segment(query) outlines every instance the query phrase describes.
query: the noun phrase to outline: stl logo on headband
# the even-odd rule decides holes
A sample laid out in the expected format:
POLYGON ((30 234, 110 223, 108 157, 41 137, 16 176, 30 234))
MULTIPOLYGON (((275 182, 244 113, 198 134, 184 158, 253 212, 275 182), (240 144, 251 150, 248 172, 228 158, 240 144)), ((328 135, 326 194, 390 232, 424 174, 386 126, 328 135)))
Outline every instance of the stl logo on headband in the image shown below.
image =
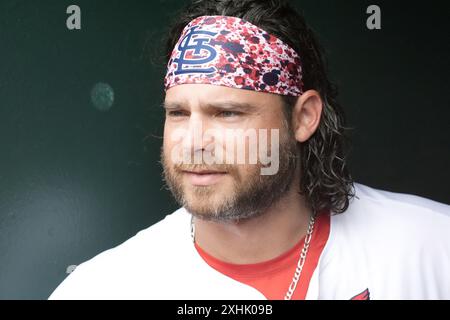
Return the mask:
POLYGON ((195 19, 186 26, 172 53, 164 82, 166 90, 176 85, 194 83, 217 85, 283 95, 298 96, 303 94, 302 71, 300 58, 295 50, 277 38, 254 25, 236 17, 220 16, 203 16, 195 19))
POLYGON ((182 39, 177 48, 180 53, 178 58, 176 58, 172 61, 177 64, 177 68, 174 72, 174 75, 194 73, 212 73, 218 71, 214 66, 202 68, 200 67, 212 61, 217 57, 217 52, 215 48, 208 44, 211 39, 211 37, 217 35, 217 33, 208 31, 198 30, 198 25, 189 29, 188 34, 182 39), (209 38, 204 38, 198 37, 198 35, 209 36, 209 38), (207 56, 202 55, 207 51, 207 56))

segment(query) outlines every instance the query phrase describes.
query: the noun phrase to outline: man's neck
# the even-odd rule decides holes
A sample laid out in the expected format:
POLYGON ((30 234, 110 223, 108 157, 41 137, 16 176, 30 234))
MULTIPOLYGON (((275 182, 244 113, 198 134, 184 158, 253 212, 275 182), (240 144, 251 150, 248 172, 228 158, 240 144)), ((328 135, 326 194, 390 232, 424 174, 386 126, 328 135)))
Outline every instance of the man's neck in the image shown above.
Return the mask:
POLYGON ((219 222, 194 219, 195 227, 195 239, 197 244, 210 255, 225 262, 237 264, 249 264, 263 262, 277 257, 290 249, 306 234, 311 210, 307 208, 303 197, 299 195, 297 188, 291 187, 284 197, 265 212, 257 217, 237 222, 219 222))

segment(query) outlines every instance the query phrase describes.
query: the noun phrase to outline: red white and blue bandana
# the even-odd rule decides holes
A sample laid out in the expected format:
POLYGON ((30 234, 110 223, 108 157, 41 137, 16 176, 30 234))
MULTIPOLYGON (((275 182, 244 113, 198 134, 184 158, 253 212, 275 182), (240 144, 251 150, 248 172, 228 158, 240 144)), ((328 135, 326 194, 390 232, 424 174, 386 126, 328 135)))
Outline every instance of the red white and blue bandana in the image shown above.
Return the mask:
POLYGON ((254 25, 239 18, 226 16, 201 16, 190 22, 185 28, 171 55, 164 83, 166 90, 176 85, 183 84, 209 84, 291 96, 300 96, 303 92, 301 60, 295 50, 277 38, 254 25))

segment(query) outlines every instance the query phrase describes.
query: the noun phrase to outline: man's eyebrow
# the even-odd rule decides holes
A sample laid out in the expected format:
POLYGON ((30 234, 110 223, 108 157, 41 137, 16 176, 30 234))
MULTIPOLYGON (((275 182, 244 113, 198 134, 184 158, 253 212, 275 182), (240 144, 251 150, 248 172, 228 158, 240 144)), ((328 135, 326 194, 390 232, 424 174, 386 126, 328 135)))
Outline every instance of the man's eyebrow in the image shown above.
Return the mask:
POLYGON ((250 103, 242 103, 234 101, 221 101, 223 102, 211 103, 205 105, 206 108, 217 109, 230 109, 244 111, 253 111, 259 108, 255 105, 250 103))
POLYGON ((173 102, 165 102, 165 100, 162 104, 163 108, 166 109, 178 109, 183 107, 183 105, 179 103, 173 102))
MULTIPOLYGON (((234 101, 223 101, 219 102, 203 104, 201 107, 207 109, 230 109, 244 111, 252 111, 258 109, 258 106, 255 105, 250 103, 242 103, 234 101)), ((164 109, 178 109, 182 108, 186 105, 185 103, 171 102, 163 102, 163 105, 162 103, 164 109)))

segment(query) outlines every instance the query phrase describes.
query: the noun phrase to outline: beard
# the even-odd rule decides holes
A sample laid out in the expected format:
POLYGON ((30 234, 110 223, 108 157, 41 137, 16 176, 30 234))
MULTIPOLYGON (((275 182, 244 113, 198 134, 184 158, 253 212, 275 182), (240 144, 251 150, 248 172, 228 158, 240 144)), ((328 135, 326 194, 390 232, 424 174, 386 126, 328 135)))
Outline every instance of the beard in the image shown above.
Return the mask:
POLYGON ((221 222, 245 220, 262 215, 269 208, 281 200, 292 184, 297 166, 297 143, 292 134, 285 130, 288 134, 280 141, 279 154, 279 171, 273 175, 260 175, 263 164, 259 163, 247 167, 245 177, 240 174, 237 165, 212 165, 200 164, 190 165, 170 163, 165 155, 164 146, 161 151, 161 160, 163 167, 163 180, 177 202, 195 217, 205 220, 221 222), (183 170, 191 171, 200 169, 205 170, 215 170, 225 172, 232 178, 232 186, 230 192, 226 193, 217 186, 199 186, 183 184, 183 170))

